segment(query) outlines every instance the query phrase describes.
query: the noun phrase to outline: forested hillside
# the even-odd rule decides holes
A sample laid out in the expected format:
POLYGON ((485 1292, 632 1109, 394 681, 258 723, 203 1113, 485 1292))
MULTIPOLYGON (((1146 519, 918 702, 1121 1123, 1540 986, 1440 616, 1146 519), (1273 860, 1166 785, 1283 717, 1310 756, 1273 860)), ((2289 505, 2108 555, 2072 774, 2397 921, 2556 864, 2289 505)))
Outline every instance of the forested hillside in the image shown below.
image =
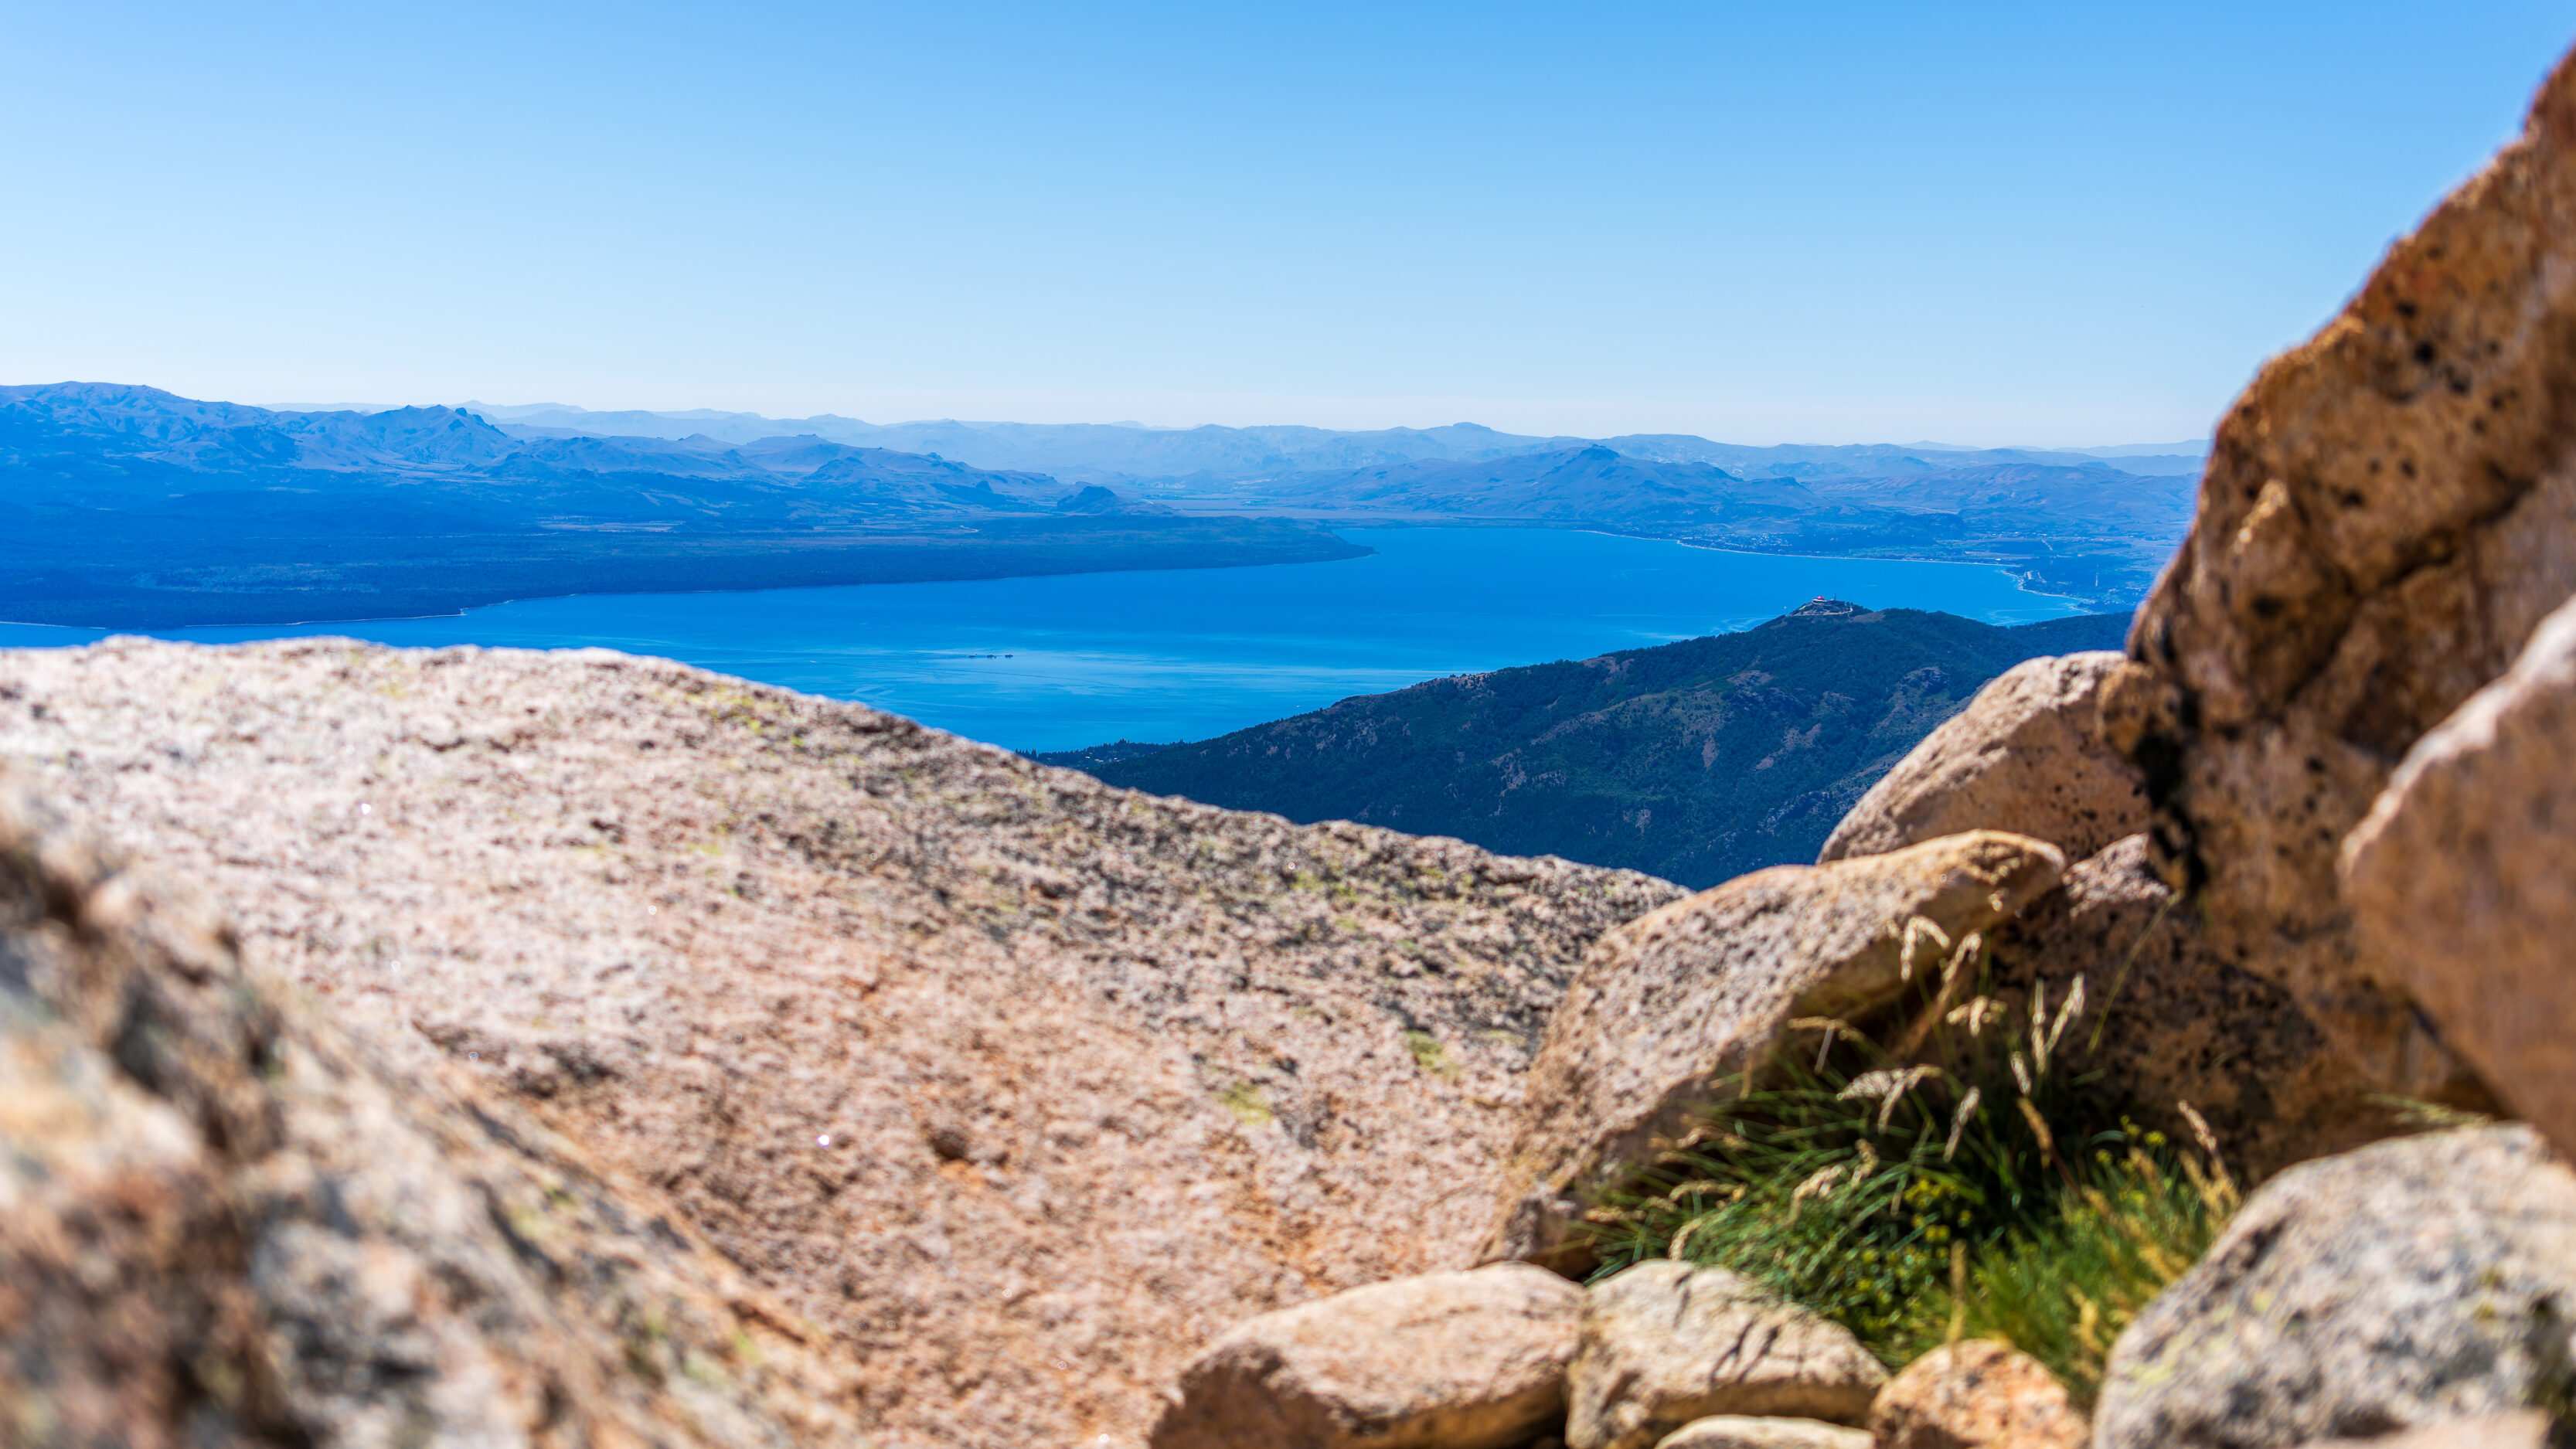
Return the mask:
POLYGON ((1554 854, 1589 863, 1633 868, 1699 888, 1768 864, 1812 860, 1834 823, 1872 782, 1987 681, 2024 658, 2121 645, 2126 615, 2089 615, 2006 629, 1947 614, 1820 602, 1751 630, 1602 656, 1443 679, 1140 757, 1099 764, 1073 751, 1049 761, 1086 767, 1108 782, 1231 808, 1272 811, 1302 823, 1338 818, 1467 841, 1509 854, 1554 854))

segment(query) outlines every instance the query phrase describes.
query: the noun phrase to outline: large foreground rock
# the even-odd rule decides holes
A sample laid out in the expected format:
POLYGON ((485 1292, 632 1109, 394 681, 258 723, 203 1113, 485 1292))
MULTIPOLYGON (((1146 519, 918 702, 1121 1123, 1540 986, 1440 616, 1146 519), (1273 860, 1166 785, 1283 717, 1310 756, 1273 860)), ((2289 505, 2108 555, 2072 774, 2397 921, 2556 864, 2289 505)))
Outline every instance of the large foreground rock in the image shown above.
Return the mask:
POLYGON ((1907 1366, 1878 1394, 1869 1418, 1876 1449, 2084 1449, 2091 1441, 2090 1424, 2072 1405, 2068 1392, 2037 1360, 2002 1343, 1968 1340, 1930 1352, 1907 1366))
POLYGON ((1584 1296, 1579 1345, 1568 1373, 1569 1407, 1565 1438, 1570 1449, 1645 1449, 1691 1421, 1712 1416, 1787 1417, 1857 1426, 1865 1419, 1886 1372, 1847 1330, 1776 1298, 1732 1272, 1651 1259, 1594 1285, 1584 1296))
POLYGON ((1477 1270, 1430 1275, 1357 1289, 1251 1320, 1225 1334, 1183 1372, 1176 1393, 1149 1437, 1154 1449, 1505 1449, 1563 1421, 1566 1367, 1575 1347, 1582 1291, 1558 1275, 1524 1264, 1500 1264, 1477 1270))
POLYGON ((816 1329, 762 1296, 670 1219, 666 1206, 605 1174, 526 1112, 460 1086, 449 1073, 394 1064, 276 987, 243 974, 229 927, 194 891, 98 848, 50 817, 0 768, 0 1442, 37 1449, 282 1445, 798 1445, 854 1441, 845 1383, 816 1329))
POLYGON ((2509 665, 2541 619, 2576 588, 2576 72, 2564 61, 2541 88, 2523 134, 2394 247, 2344 310, 2311 340, 2268 363, 2219 425, 2191 533, 2136 619, 2129 652, 2141 664, 2105 686, 2115 741, 2143 764, 2179 869, 2202 895, 2214 944, 2228 958, 2276 978, 2382 1082, 2411 1096, 2476 1090, 2420 1024, 2402 983, 2362 958, 2335 879, 2336 852, 2417 740, 2509 665))
POLYGON ((2067 869, 2063 884, 1987 936, 1985 990, 2003 1005, 2003 1020, 2026 1023, 2032 992, 2045 985, 2049 1002, 2064 1004, 2080 981, 2088 1008, 2059 1049, 2064 1070, 2087 1077, 2108 1100, 2125 1104, 2149 1124, 2188 1141, 2178 1104, 2190 1103, 2216 1131, 2225 1159, 2252 1181, 2298 1162, 2364 1145, 2400 1129, 2376 1089, 2304 1014, 2286 988, 2225 958, 2157 872, 2147 838, 2134 835, 2067 869))
POLYGON ((2114 1345, 2095 1421, 2098 1449, 2265 1449, 2327 1438, 2358 1438, 2517 1410, 2565 1390, 2571 1303, 2576 1305, 2576 1177, 2528 1126, 2461 1129, 2393 1141, 2290 1169, 2255 1192, 2203 1260, 2144 1310, 2114 1345))
POLYGON ((1823 867, 1784 866, 1757 872, 1654 912, 1603 937, 1551 1023, 1528 1087, 1527 1124, 1511 1147, 1502 1209, 1487 1254, 1559 1263, 1588 1252, 1571 1230, 1587 1196, 1618 1181, 1686 1132, 1723 1077, 1759 1064, 1787 1022, 1801 1016, 1856 1016, 1901 992, 1905 979, 1900 955, 1910 942, 1923 966, 1936 959, 1907 925, 1921 918, 1953 942, 2001 922, 2057 882, 2065 861, 2054 845, 1999 832, 1978 832, 1823 867))
POLYGON ((1597 934, 1679 894, 1649 879, 1347 826, 1304 827, 1123 792, 865 709, 608 653, 402 652, 322 639, 210 649, 125 639, 82 650, 0 653, 0 753, 28 761, 66 806, 128 844, 201 874, 240 923, 249 955, 298 979, 407 1061, 442 1060, 535 1107, 602 1160, 666 1192, 689 1226, 859 1358, 858 1406, 881 1444, 1138 1443, 1181 1364, 1237 1321, 1353 1285, 1470 1264, 1486 1228, 1534 1039, 1597 934))
POLYGON ((2370 815, 2346 843, 2345 880, 2367 962, 2403 983, 2501 1096, 2566 1150, 2576 1150, 2576 976, 2569 953, 2576 940, 2576 603, 2552 613, 2511 670, 2417 743, 2370 815))
POLYGON ((2112 746, 2105 733, 2099 697, 2102 683, 2123 665, 2117 652, 2092 651, 2022 662, 1987 684, 1959 714, 1941 724, 1862 797, 1838 824, 1821 851, 1819 863, 1885 852, 1972 830, 1999 830, 2047 840, 2075 860, 2145 828, 2151 816, 2141 770, 2112 746))

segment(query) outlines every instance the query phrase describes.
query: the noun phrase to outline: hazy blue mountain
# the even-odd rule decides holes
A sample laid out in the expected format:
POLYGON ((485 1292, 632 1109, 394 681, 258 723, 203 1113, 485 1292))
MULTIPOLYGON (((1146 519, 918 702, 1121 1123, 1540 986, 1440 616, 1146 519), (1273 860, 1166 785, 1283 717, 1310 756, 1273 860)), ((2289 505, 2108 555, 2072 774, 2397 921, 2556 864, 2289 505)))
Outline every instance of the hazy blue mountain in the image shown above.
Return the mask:
POLYGON ((1707 464, 1655 462, 1624 455, 1602 444, 1467 462, 1425 460, 1342 471, 1289 473, 1251 481, 1242 492, 1284 505, 1361 510, 1382 509, 1468 518, 1580 522, 1614 518, 1707 523, 1736 518, 1792 519, 1815 513, 1830 505, 1793 479, 1747 480, 1707 464))
POLYGON ((1466 463, 1424 461, 1327 473, 1297 473, 1247 480, 1232 490, 1233 506, 1294 508, 1301 515, 1538 522, 1580 526, 1757 551, 1936 557, 1987 561, 2015 568, 2033 585, 2110 607, 2134 602, 2186 529, 2195 499, 2191 478, 2131 474, 2094 459, 2069 467, 2025 460, 1988 463, 1989 453, 1914 454, 1894 449, 1766 449, 1762 468, 1804 467, 1805 478, 1775 471, 1739 475, 1708 462, 1647 460, 1604 444, 1466 463), (1834 468, 1780 458, 1792 452, 1838 454, 1834 468))
POLYGON ((2028 657, 2121 645, 2127 615, 2093 615, 2005 629, 1950 615, 1821 601, 1750 630, 1603 656, 1441 679, 1195 743, 1160 749, 1126 743, 1038 756, 1120 785, 1308 822, 1344 818, 1416 833, 1454 836, 1508 854, 1543 854, 1645 871, 1700 888, 1767 865, 1812 860, 1833 826, 1865 789, 1995 675, 2028 657))
POLYGON ((1233 517, 1185 517, 1112 488, 803 436, 737 445, 702 431, 672 438, 600 436, 514 437, 475 413, 442 407, 299 414, 184 398, 143 386, 75 383, 0 389, 0 619, 113 626, 282 622, 440 612, 508 598, 582 592, 739 588, 1309 561, 1367 552, 1310 525, 1233 517))
POLYGON ((739 443, 780 435, 807 434, 822 440, 942 455, 984 468, 1033 470, 1075 480, 1183 480, 1214 485, 1285 473, 1355 469, 1423 460, 1474 461, 1535 452, 1559 452, 1597 442, 1627 456, 1647 461, 1712 464, 1743 477, 1872 477, 1973 466, 2035 463, 2080 466, 2121 454, 2125 471, 2154 474, 2197 472, 2207 444, 2141 445, 2089 450, 1965 449, 1936 444, 1747 447, 1688 435, 1640 434, 1601 439, 1507 434, 1467 422, 1425 429, 1347 431, 1298 426, 1148 428, 1135 424, 1036 424, 947 420, 876 424, 834 415, 789 420, 708 410, 595 412, 557 404, 502 406, 470 402, 463 407, 528 436, 586 433, 681 438, 695 433, 739 443))
POLYGON ((522 445, 471 414, 443 407, 406 408, 376 413, 280 413, 234 404, 187 399, 153 388, 115 384, 72 383, 43 386, 0 387, 0 465, 50 457, 71 461, 113 459, 146 473, 159 466, 199 472, 238 472, 282 468, 319 472, 365 472, 399 476, 461 472, 503 459, 522 445))
POLYGON ((2207 445, 2141 445, 2145 447, 2201 448, 2201 452, 2169 455, 2126 449, 2105 450, 1979 449, 1929 443, 1898 445, 1786 445, 1759 447, 1725 444, 1689 435, 1627 435, 1600 440, 1604 444, 1630 456, 1668 461, 1712 463, 1747 477, 1792 477, 1808 481, 1899 476, 1983 466, 2103 466, 2116 452, 2120 471, 2145 475, 2198 474, 2207 445))

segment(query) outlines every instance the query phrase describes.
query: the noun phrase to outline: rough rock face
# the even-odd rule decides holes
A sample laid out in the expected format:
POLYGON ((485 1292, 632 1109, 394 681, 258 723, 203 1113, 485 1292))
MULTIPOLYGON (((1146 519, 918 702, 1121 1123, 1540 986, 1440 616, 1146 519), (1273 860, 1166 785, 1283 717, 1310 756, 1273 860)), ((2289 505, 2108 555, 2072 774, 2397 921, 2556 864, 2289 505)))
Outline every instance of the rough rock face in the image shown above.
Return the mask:
POLYGON ((2098 1449, 2253 1449, 2327 1438, 2361 1438, 2521 1409, 2567 1387, 2568 1304, 2576 1303, 2576 1177, 2527 1126, 2451 1130, 2393 1141, 2289 1169, 2255 1192, 2204 1258, 2149 1305, 2115 1343, 2095 1420, 2098 1449))
POLYGON ((1593 1285, 1583 1298, 1579 1344, 1568 1372, 1569 1410, 1565 1437, 1570 1449, 1645 1449, 1690 1421, 1713 1416, 1790 1417, 1854 1425, 1863 1422, 1887 1374, 1847 1329, 1781 1301, 1733 1272, 1652 1259, 1593 1285))
POLYGON ((1582 1290, 1557 1275, 1532 1266, 1509 1263, 1372 1285, 1256 1318, 1226 1333, 1183 1372, 1176 1394, 1149 1437, 1155 1449, 1505 1449, 1563 1421, 1566 1366, 1574 1350, 1582 1290))
POLYGON ((1731 1416, 1714 1416, 1695 1420, 1657 1442, 1656 1449, 1872 1449, 1872 1436, 1868 1431, 1802 1418, 1731 1416))
POLYGON ((2344 878, 2367 964, 2404 984, 2499 1094, 2565 1151, 2576 1147, 2576 984, 2568 970, 2569 943, 2576 938, 2576 666, 2576 603, 2553 612, 2511 670, 2417 743, 2376 805, 2345 845, 2344 878))
POLYGON ((388 1049, 446 1062, 528 1102, 608 1164, 658 1187, 718 1249, 851 1350, 863 1367, 854 1409, 882 1444, 1137 1441, 1182 1362, 1236 1321, 1348 1286, 1469 1263, 1486 1228, 1533 1038, 1596 935, 1679 894, 1661 881, 1353 827, 1302 827, 1126 793, 870 711, 605 652, 398 651, 312 639, 214 650, 123 639, 81 650, 0 653, 0 753, 29 762, 68 812, 207 880, 240 924, 249 954, 302 981, 388 1049))
POLYGON ((2034 985, 2046 983, 2051 1001, 2064 1002, 2080 977, 2090 1008, 2063 1053, 2072 1071, 2092 1077, 2107 1095, 2180 1138, 2185 1129, 2176 1104, 2188 1101, 2215 1128, 2227 1160, 2253 1181, 2297 1162, 2360 1146, 2399 1130, 2375 1089, 2298 1009, 2286 989, 2223 958, 2212 949, 2192 912, 2168 906, 2174 893, 2156 873, 2146 838, 2134 835, 2069 868, 2063 883, 1986 937, 1993 995, 2005 1004, 2007 1020, 2021 1020, 2034 985))
POLYGON ((1876 1449, 2083 1449, 2092 1441, 2089 1423, 2071 1404, 2067 1391, 2039 1362, 2001 1343, 1972 1339, 1928 1353, 1903 1369, 1878 1395, 1869 1418, 1876 1449))
POLYGON ((2307 343, 2269 362, 2219 426, 2191 532, 2135 621, 2129 652, 2143 663, 2105 688, 2114 739, 2146 766, 2168 841, 2205 898, 2214 944, 2231 959, 2274 976, 2379 1079, 2411 1095, 2474 1090, 2417 1023, 2401 988, 2361 961, 2334 875, 2337 849, 2411 745, 2511 662, 2540 620, 2576 586, 2576 224, 2576 70, 2564 61, 2540 91, 2524 134, 2394 248, 2340 316, 2307 343))
POLYGON ((2346 1439, 2313 1441, 2300 1449, 2412 1449, 2547 1449, 2550 1427, 2548 1415, 2536 1410, 2529 1410, 2457 1422, 2365 1440, 2346 1439))
POLYGON ((230 930, 199 894, 67 831, 0 768, 0 1442, 29 1446, 371 1445, 404 1443, 791 1446, 848 1438, 855 1430, 816 1330, 760 1296, 651 1200, 605 1175, 522 1109, 482 1098, 443 1070, 407 1068, 341 1033, 275 986, 243 975, 230 930))
POLYGON ((2024 661, 1984 686, 1963 711, 1940 725, 1859 800, 1826 840, 1818 863, 1890 851, 1970 830, 2001 830, 2049 841, 2072 859, 2088 856, 2150 823, 2143 776, 2134 763, 2111 746, 2104 732, 2099 696, 2101 686, 2124 662, 2116 652, 2095 651, 2024 661))
POLYGON ((1894 996, 1904 985, 1899 953, 1910 941, 1908 922, 1922 917, 1954 940, 1995 925, 2056 884, 2065 862, 2051 844, 1998 832, 1977 832, 1823 867, 1784 866, 1756 872, 1657 911, 1603 936, 1553 1020, 1528 1084, 1527 1124, 1510 1150, 1503 1206, 1487 1255, 1560 1263, 1589 1253, 1570 1233, 1585 1194, 1612 1183, 1686 1132, 1692 1112, 1709 1102, 1714 1079, 1757 1064, 1789 1019, 1809 1015, 1848 1016, 1894 996))

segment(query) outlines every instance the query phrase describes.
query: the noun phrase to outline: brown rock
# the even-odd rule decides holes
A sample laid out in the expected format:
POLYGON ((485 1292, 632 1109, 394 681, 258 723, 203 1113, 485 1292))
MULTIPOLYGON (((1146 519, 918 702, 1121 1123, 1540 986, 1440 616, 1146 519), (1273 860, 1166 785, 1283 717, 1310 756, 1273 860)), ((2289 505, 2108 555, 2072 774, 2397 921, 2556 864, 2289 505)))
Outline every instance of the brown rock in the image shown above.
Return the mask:
POLYGON ((2540 1410, 2524 1410, 2506 1414, 2437 1425, 2370 1439, 2313 1440, 2299 1449, 2546 1449, 2551 1426, 2548 1416, 2540 1410))
POLYGON ((858 1355, 870 1431, 895 1444, 1138 1443, 1182 1363, 1235 1322, 1352 1285, 1471 1264, 1489 1217, 1530 1051, 1571 970, 1599 932, 1679 894, 1648 878, 1344 825, 1310 827, 1137 795, 864 709, 606 652, 394 651, 323 639, 213 649, 124 640, 80 650, 0 653, 0 752, 36 764, 51 791, 116 837, 202 874, 241 924, 249 953, 305 984, 406 1060, 441 1059, 534 1106, 605 1162, 659 1187, 724 1254, 858 1355))
POLYGON ((1611 1186, 1683 1133, 1723 1076, 1759 1064, 1787 1021, 1803 1015, 1854 1015, 1898 994, 1904 983, 1900 954, 1910 921, 1921 917, 1952 941, 1992 926, 2056 884, 2064 859, 2051 844, 1997 832, 1974 832, 1889 853, 1817 867, 1786 866, 1755 872, 1642 917, 1602 937, 1553 1020, 1529 1081, 1526 1125, 1510 1151, 1502 1212, 1487 1255, 1563 1263, 1588 1252, 1571 1231, 1584 1197, 1611 1186))
POLYGON ((1733 1416, 1713 1416, 1693 1421, 1658 1442, 1655 1449, 1872 1449, 1872 1435, 1867 1431, 1804 1418, 1733 1416))
POLYGON ((2105 736, 2099 697, 2101 682, 2122 666, 2122 656, 2106 650, 2024 661, 1985 685, 1962 712, 1941 724, 1860 799, 1825 842, 1818 863, 1889 851, 1973 829, 2001 830, 2049 841, 2075 860, 2146 827, 2150 814, 2141 773, 2105 736))
POLYGON ((2224 954, 2289 985, 2307 1011, 2380 1081, 2413 1096, 2478 1090, 2418 1025, 2402 987, 2361 959, 2334 880, 2336 851, 2416 740, 2506 667, 2544 614, 2576 591, 2576 414, 2576 72, 2564 61, 2539 92, 2524 133, 2394 247, 2340 316, 2309 341, 2267 364, 2219 426, 2190 536, 2140 612, 2129 644, 2140 678, 2112 689, 2140 706, 2133 742, 2181 868, 2204 893, 2213 943, 2224 954))
POLYGON ((2576 1147, 2576 983, 2568 972, 2569 943, 2576 937, 2576 676, 2576 603, 2552 613, 2513 667, 2416 744, 2369 815, 2344 844, 2344 881, 2369 966, 2402 983, 2499 1094, 2565 1151, 2576 1147))
POLYGON ((1565 1438, 1571 1449, 1644 1449, 1693 1420, 1716 1416, 1790 1417, 1858 1425, 1887 1375, 1847 1329, 1782 1301, 1732 1272, 1667 1260, 1649 1260, 1593 1285, 1584 1296, 1579 1344, 1568 1371, 1569 1409, 1565 1438))
POLYGON ((2186 1141, 2178 1104, 2188 1102, 2215 1128, 2225 1156, 2239 1174, 2256 1181, 2299 1161, 2364 1145, 2399 1129, 2371 1085, 2300 1010, 2286 988, 2227 960, 2214 950, 2192 912, 2174 907, 2172 889, 2156 874, 2146 838, 2134 835, 2069 868, 2063 884, 1987 935, 1988 993, 2002 1004, 2005 1021, 2025 1021, 2033 989, 2045 985, 2049 1002, 2064 1004, 2080 981, 2088 1007, 2058 1053, 2067 1070, 2091 1079, 2108 1099, 2133 1107, 2141 1119, 2186 1141))
POLYGON ((1573 1351, 1582 1291, 1557 1275, 1523 1264, 1500 1264, 1470 1272, 1436 1274, 1365 1287, 1255 1318, 1226 1333, 1182 1373, 1176 1393, 1149 1437, 1155 1449, 1505 1449, 1563 1421, 1566 1365, 1573 1351))
POLYGON ((464 1088, 447 1072, 391 1063, 237 963, 231 929, 195 893, 65 829, 0 769, 0 1441, 32 1447, 415 1443, 790 1446, 850 1438, 849 1385, 821 1353, 821 1335, 762 1296, 668 1217, 665 1204, 601 1172, 527 1112, 464 1088))
POLYGON ((2519 1410, 2566 1386, 2569 1302, 2576 1302, 2576 1176, 2529 1127, 2516 1124, 2411 1136, 2290 1168, 2255 1191, 2202 1259, 2146 1307, 2114 1343, 2094 1421, 2097 1449, 2239 1449, 2338 1437, 2359 1438, 2519 1410))
POLYGON ((2065 1388, 2037 1361, 2005 1344, 1973 1339, 1934 1351, 1908 1365, 1880 1392, 1869 1417, 1877 1449, 2083 1449, 2090 1439, 2090 1425, 2073 1406, 2065 1388))

